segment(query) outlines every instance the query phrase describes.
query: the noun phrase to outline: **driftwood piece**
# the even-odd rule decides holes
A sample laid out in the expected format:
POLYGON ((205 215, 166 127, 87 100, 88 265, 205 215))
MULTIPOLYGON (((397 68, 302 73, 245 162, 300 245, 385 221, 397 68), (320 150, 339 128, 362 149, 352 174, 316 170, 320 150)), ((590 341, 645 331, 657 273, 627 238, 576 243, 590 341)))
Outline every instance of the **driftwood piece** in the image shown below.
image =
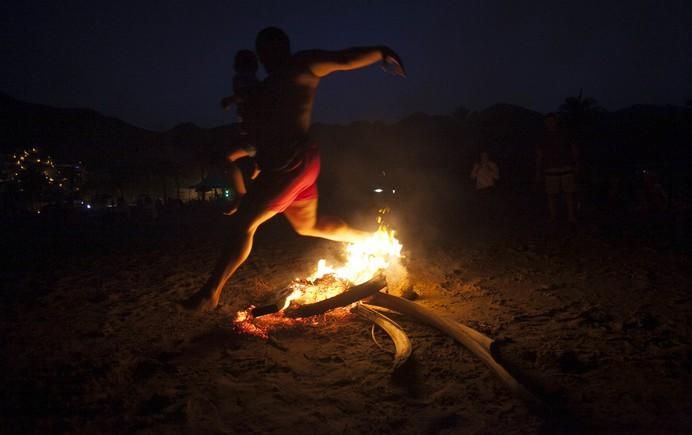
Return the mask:
POLYGON ((267 305, 256 307, 251 311, 252 316, 255 318, 274 313, 279 312, 284 306, 287 298, 292 294, 293 290, 289 287, 282 289, 276 293, 273 303, 267 305))
POLYGON ((322 314, 333 309, 349 305, 369 296, 379 291, 387 285, 384 275, 378 275, 368 281, 359 285, 354 286, 335 296, 312 304, 308 304, 295 307, 290 307, 283 311, 286 316, 292 318, 302 318, 322 314))
POLYGON ((389 335, 393 342, 395 347, 393 370, 395 370, 404 364, 408 359, 412 352, 412 346, 410 341, 403 328, 390 318, 362 304, 357 304, 352 311, 377 325, 389 335))
POLYGON ((530 405, 538 408, 542 407, 541 401, 522 385, 503 367, 497 362, 490 352, 492 340, 486 336, 472 329, 453 320, 439 315, 425 307, 398 297, 381 293, 376 293, 368 300, 369 304, 389 309, 414 318, 447 333, 467 348, 491 368, 516 396, 524 400, 530 405))

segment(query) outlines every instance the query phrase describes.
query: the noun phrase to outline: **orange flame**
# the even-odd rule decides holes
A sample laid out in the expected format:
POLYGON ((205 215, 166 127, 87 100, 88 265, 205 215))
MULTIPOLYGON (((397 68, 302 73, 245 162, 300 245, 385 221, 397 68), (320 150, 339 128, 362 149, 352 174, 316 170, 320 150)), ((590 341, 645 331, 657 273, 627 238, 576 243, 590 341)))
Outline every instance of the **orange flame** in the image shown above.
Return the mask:
MULTIPOLYGON (((291 303, 303 304, 314 303, 340 294, 351 286, 360 284, 369 280, 382 270, 387 274, 390 270, 405 271, 400 263, 402 246, 397 239, 394 231, 389 229, 383 224, 381 215, 378 219, 379 229, 365 240, 358 243, 350 243, 345 246, 346 260, 344 264, 337 267, 329 264, 323 258, 318 261, 315 273, 306 279, 297 279, 292 282, 289 287, 292 291, 286 299, 281 311, 289 307, 291 303)), ((300 323, 302 319, 287 319, 281 312, 256 319, 251 316, 252 306, 247 309, 237 313, 234 323, 239 330, 245 333, 258 336, 266 339, 270 330, 280 325, 285 326, 300 323)), ((337 315, 341 317, 349 311, 347 306, 337 315)))

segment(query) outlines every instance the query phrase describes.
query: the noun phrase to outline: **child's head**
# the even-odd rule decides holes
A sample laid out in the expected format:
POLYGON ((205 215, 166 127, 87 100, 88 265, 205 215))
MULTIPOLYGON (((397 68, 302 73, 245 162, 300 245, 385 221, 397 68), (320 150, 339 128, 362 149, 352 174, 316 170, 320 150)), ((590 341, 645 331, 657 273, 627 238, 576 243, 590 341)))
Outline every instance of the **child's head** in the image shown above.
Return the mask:
POLYGON ((250 50, 239 50, 235 56, 234 65, 234 69, 236 73, 256 73, 258 68, 258 62, 255 53, 250 50))

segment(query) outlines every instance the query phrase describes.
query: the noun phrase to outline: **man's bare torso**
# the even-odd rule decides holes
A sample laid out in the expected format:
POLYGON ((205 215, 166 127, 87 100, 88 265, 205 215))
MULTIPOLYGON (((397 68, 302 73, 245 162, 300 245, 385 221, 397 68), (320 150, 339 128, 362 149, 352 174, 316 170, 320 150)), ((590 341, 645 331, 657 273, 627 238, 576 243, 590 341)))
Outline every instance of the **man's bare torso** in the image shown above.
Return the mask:
POLYGON ((309 52, 301 52, 294 55, 288 63, 278 70, 271 73, 261 84, 261 90, 258 96, 258 117, 256 139, 258 153, 264 154, 261 158, 271 164, 276 164, 275 160, 288 158, 295 153, 295 147, 306 142, 310 125, 314 98, 320 79, 311 72, 309 66, 310 56, 309 52))

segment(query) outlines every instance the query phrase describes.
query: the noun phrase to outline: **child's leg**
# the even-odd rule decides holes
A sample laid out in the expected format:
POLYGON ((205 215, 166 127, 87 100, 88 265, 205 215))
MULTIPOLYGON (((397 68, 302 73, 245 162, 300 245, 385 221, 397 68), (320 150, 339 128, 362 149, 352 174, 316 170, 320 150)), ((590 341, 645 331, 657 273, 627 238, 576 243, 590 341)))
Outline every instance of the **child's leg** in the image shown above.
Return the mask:
POLYGON ((241 197, 245 195, 247 192, 242 172, 238 166, 235 162, 231 162, 229 170, 231 179, 231 184, 237 196, 241 197))
POLYGON ((234 191, 234 197, 229 208, 225 213, 227 215, 233 215, 238 209, 241 199, 246 195, 247 191, 242 172, 237 164, 231 160, 229 168, 229 176, 231 185, 234 191))

